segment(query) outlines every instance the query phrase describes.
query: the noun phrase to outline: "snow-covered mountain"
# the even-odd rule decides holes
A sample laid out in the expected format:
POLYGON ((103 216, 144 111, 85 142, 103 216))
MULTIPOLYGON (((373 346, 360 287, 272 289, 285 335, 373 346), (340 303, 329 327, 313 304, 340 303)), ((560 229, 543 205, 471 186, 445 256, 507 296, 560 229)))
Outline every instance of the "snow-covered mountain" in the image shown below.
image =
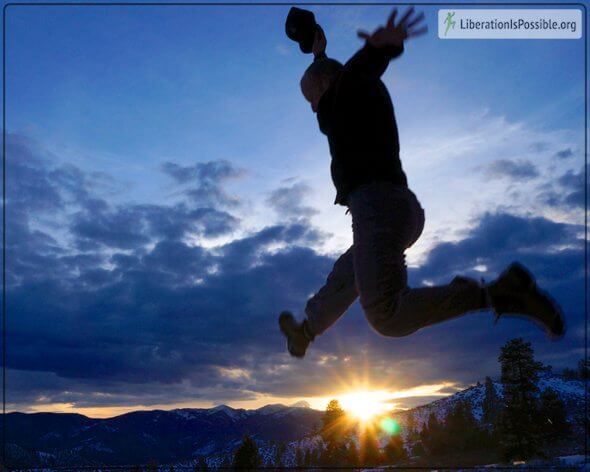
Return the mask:
MULTIPOLYGON (((465 401, 471 406, 472 412, 476 420, 481 421, 483 414, 483 404, 485 397, 485 384, 479 383, 454 394, 429 403, 408 410, 393 412, 387 416, 392 416, 402 426, 401 433, 407 447, 407 425, 408 417, 412 414, 414 427, 417 431, 421 430, 432 412, 440 421, 444 421, 447 415, 459 401, 465 401)), ((575 431, 583 438, 584 410, 584 382, 577 380, 567 380, 560 376, 548 374, 543 374, 538 383, 540 393, 547 388, 554 390, 565 404, 569 421, 575 431)), ((301 452, 317 450, 321 443, 320 435, 309 435, 301 440, 291 441, 283 446, 273 443, 258 441, 259 449, 263 466, 270 467, 278 464, 287 467, 294 467, 298 465, 296 461, 296 452, 298 448, 301 452)), ((231 460, 231 455, 221 454, 210 456, 207 461, 209 466, 214 467, 228 464, 231 460)), ((493 387, 500 400, 503 396, 502 383, 492 382, 493 387)), ((386 445, 388 438, 386 434, 382 432, 381 441, 381 446, 386 445)), ((179 463, 184 466, 195 465, 193 461, 179 463)), ((572 444, 572 453, 578 453, 578 447, 572 444)), ((353 438, 358 448, 358 438, 353 438)))
MULTIPOLYGON (((483 414, 483 403, 485 396, 485 386, 482 382, 452 395, 412 409, 397 413, 396 416, 402 425, 406 425, 408 414, 412 414, 416 429, 420 430, 432 412, 442 421, 453 408, 458 401, 467 401, 471 407, 474 417, 480 422, 483 414)), ((538 385, 540 391, 550 388, 556 392, 560 399, 564 401, 570 422, 574 424, 583 424, 584 404, 584 382, 579 380, 567 380, 560 376, 545 374, 540 377, 538 385)), ((503 398, 503 391, 502 384, 494 381, 493 386, 499 398, 503 398)))
MULTIPOLYGON (((23 467, 61 465, 144 464, 153 460, 160 464, 195 465, 200 457, 207 457, 208 466, 227 465, 245 433, 249 434, 257 441, 264 464, 270 466, 280 463, 284 466, 294 466, 297 449, 303 451, 316 449, 321 441, 317 434, 323 412, 311 409, 307 404, 299 402, 291 406, 276 404, 265 406, 256 410, 234 409, 224 404, 210 409, 190 409, 139 411, 107 419, 92 419, 81 415, 41 413, 34 414, 12 413, 7 415, 7 443, 11 465, 23 467)), ((475 418, 481 420, 485 395, 485 385, 479 383, 452 395, 412 409, 391 413, 401 425, 404 440, 408 416, 411 412, 416 430, 421 429, 432 412, 442 421, 458 401, 465 400, 471 407, 475 418)), ((575 380, 566 380, 560 376, 544 375, 539 382, 540 391, 551 387, 565 403, 570 423, 580 431, 583 424, 584 412, 584 382, 575 380)), ((502 385, 494 381, 493 386, 498 396, 502 398, 502 385)))
POLYGON ((122 465, 145 464, 152 461, 162 464, 212 455, 230 455, 240 443, 244 434, 249 434, 261 443, 275 441, 284 443, 300 439, 317 431, 321 420, 322 412, 308 408, 270 405, 255 410, 235 409, 225 405, 209 409, 179 409, 168 411, 157 410, 133 412, 107 419, 93 419, 82 415, 72 414, 37 413, 33 414, 7 413, 7 444, 11 466, 20 467, 63 465, 96 465, 103 464, 122 465))

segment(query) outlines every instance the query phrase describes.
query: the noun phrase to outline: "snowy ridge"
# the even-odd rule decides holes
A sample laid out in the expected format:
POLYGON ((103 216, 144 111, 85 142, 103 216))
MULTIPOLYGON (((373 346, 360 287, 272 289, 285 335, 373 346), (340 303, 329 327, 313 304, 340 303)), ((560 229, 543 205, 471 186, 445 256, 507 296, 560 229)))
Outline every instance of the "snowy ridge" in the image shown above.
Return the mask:
MULTIPOLYGON (((23 468, 80 465, 86 463, 124 464, 146 463, 153 459, 160 464, 171 464, 192 467, 205 458, 211 467, 230 465, 235 451, 246 433, 257 442, 264 466, 279 464, 285 467, 295 466, 297 451, 299 455, 316 450, 322 442, 318 434, 324 412, 309 408, 307 404, 299 402, 292 406, 278 404, 268 405, 256 410, 234 409, 224 404, 210 409, 189 408, 170 410, 139 411, 105 419, 94 419, 79 415, 9 413, 6 418, 11 435, 6 449, 11 458, 23 468), (174 448, 167 448, 167 444, 174 444, 174 448)), ((420 431, 432 412, 442 422, 457 402, 463 400, 468 403, 476 420, 482 420, 486 386, 479 383, 447 397, 404 411, 393 411, 388 414, 400 423, 404 444, 409 447, 407 432, 408 416, 412 414, 415 430, 420 431)), ((584 382, 577 380, 570 380, 554 375, 542 375, 538 385, 541 391, 552 388, 564 403, 569 421, 577 430, 583 427, 584 413, 584 382)), ((502 398, 502 385, 498 382, 492 382, 497 398, 502 398)), ((383 433, 381 445, 385 444, 387 436, 383 433)))
POLYGON ((238 419, 243 416, 246 410, 242 409, 234 409, 226 405, 220 405, 208 410, 208 414, 211 415, 218 413, 223 413, 232 419, 238 419))
MULTIPOLYGON (((471 407, 472 412, 476 420, 481 422, 483 414, 483 404, 485 397, 485 384, 479 383, 447 397, 404 411, 396 411, 388 414, 397 420, 402 426, 402 438, 407 441, 407 424, 408 416, 412 414, 415 428, 418 432, 427 422, 430 414, 434 413, 439 421, 443 422, 448 414, 459 401, 466 401, 471 407)), ((569 422, 579 422, 584 410, 584 382, 576 380, 567 380, 560 376, 546 374, 541 376, 537 386, 541 392, 547 388, 552 388, 565 403, 569 422)), ((277 464, 277 458, 283 467, 297 467, 295 456, 298 448, 303 452, 312 451, 320 446, 322 442, 320 435, 311 435, 300 440, 288 442, 279 458, 278 445, 252 438, 257 442, 262 460, 263 466, 270 467, 277 464)), ((232 456, 225 455, 207 459, 208 464, 213 467, 228 464, 232 456)), ((497 395, 501 399, 503 395, 502 383, 494 381, 492 384, 497 395)), ((574 462, 579 463, 581 456, 572 456, 564 459, 564 465, 570 465, 574 462)), ((388 438, 384 433, 380 439, 382 448, 386 443, 388 438)), ((351 438, 359 446, 358 437, 351 438)), ((275 407, 278 412, 278 405, 271 405, 267 407, 275 407)), ((268 408, 269 412, 275 408, 268 408)))
MULTIPOLYGON (((415 408, 394 414, 399 420, 402 425, 406 426, 408 414, 412 413, 415 426, 419 431, 427 421, 429 415, 433 412, 439 421, 443 421, 446 416, 453 408, 458 401, 466 400, 471 407, 475 420, 481 421, 483 414, 483 403, 485 396, 485 384, 479 383, 452 395, 415 408)), ((564 402, 571 417, 576 417, 578 412, 583 413, 584 395, 584 382, 577 380, 565 380, 562 376, 545 375, 540 378, 538 386, 541 391, 551 387, 564 402)), ((494 388, 499 398, 503 398, 503 388, 501 382, 493 381, 494 388)))

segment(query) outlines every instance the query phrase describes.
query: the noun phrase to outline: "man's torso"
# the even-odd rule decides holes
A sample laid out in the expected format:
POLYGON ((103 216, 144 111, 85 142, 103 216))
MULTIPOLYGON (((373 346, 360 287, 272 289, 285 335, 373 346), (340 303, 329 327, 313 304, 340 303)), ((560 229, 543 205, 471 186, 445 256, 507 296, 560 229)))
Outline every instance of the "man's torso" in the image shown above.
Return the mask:
POLYGON ((347 71, 346 67, 335 80, 320 101, 318 109, 318 121, 321 131, 327 135, 332 158, 331 167, 332 179, 337 190, 336 203, 344 205, 350 192, 360 185, 372 181, 389 181, 402 186, 407 186, 407 180, 399 158, 399 141, 393 106, 388 91, 381 80, 368 77, 360 73, 347 71))

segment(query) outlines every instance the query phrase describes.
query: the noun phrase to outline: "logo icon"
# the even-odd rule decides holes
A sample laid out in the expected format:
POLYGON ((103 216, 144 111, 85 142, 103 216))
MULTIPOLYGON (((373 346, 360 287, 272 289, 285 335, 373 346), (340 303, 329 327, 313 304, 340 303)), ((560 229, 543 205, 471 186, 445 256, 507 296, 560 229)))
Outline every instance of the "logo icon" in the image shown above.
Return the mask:
POLYGON ((445 18, 444 23, 446 25, 445 34, 444 32, 445 36, 446 36, 450 28, 455 28, 456 23, 453 19, 455 13, 454 11, 452 12, 448 12, 447 15, 446 20, 445 18))

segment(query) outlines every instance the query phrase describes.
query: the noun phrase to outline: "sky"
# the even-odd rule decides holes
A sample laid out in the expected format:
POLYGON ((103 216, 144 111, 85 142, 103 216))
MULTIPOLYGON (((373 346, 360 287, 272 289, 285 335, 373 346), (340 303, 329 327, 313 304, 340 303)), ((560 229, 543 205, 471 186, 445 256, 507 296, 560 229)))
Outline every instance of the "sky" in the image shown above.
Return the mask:
MULTIPOLYGON (((399 130, 403 168, 426 213, 425 233, 407 253, 410 286, 447 283, 458 273, 492 281, 513 259, 523 262, 562 306, 569 328, 564 340, 552 344, 536 326, 520 319, 503 318, 494 326, 491 312, 475 313, 398 338, 383 338, 369 326, 357 302, 333 328, 315 340, 304 360, 289 358, 277 322, 278 313, 287 308, 301 317, 306 300, 321 287, 336 257, 352 243, 351 222, 343 206, 334 206, 327 143, 299 89, 299 79, 311 59, 284 35, 284 22, 289 6, 82 7, 9 6, 6 19, 7 405, 10 410, 75 412, 104 417, 136 409, 229 406, 252 408, 275 402, 290 404, 304 399, 321 409, 330 398, 362 388, 382 392, 392 408, 407 408, 452 393, 489 376, 499 378, 498 349, 517 335, 532 343, 538 359, 556 369, 575 365, 583 355, 584 121, 584 40, 439 40, 436 29, 437 7, 423 6, 430 33, 407 42, 404 54, 392 62, 382 78, 393 99, 399 130)), ((309 6, 328 36, 328 54, 344 62, 362 45, 356 29, 372 30, 386 21, 390 6, 309 6)))

